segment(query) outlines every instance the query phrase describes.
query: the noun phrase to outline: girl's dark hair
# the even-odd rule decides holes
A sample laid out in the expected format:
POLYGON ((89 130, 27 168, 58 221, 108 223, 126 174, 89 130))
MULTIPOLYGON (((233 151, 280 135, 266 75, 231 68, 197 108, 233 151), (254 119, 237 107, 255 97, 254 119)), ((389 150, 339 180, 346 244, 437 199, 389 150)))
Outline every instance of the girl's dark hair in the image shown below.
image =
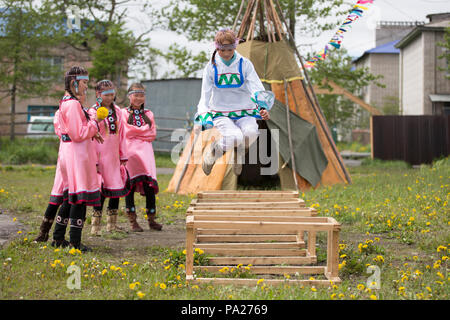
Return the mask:
MULTIPOLYGON (((112 81, 106 79, 98 82, 97 83, 95 87, 96 94, 98 92, 104 91, 104 89, 112 88, 116 88, 115 87, 112 81)), ((114 117, 114 119, 117 119, 116 114, 115 105, 114 107, 114 102, 112 102, 110 108, 114 117)), ((114 123, 116 127, 117 129, 117 123, 114 123)))
POLYGON ((213 65, 216 65, 215 58, 217 51, 217 49, 215 49, 212 55, 211 62, 213 65))
MULTIPOLYGON (((65 77, 65 90, 70 94, 71 98, 79 101, 78 99, 72 91, 71 88, 71 84, 72 80, 77 81, 75 76, 84 75, 88 75, 88 71, 82 67, 80 66, 73 66, 66 72, 65 77)), ((90 119, 89 114, 82 108, 82 109, 88 121, 90 119)))
MULTIPOLYGON (((134 90, 145 90, 145 87, 140 83, 135 83, 131 84, 128 90, 128 93, 134 90)), ((144 112, 143 114, 143 118, 145 122, 150 126, 148 127, 152 127, 152 125, 151 121, 144 112)), ((131 111, 127 122, 129 124, 133 124, 133 114, 131 111)), ((140 107, 141 110, 144 110, 144 105, 143 103, 140 107)), ((131 110, 131 106, 130 104, 130 108, 131 110)))

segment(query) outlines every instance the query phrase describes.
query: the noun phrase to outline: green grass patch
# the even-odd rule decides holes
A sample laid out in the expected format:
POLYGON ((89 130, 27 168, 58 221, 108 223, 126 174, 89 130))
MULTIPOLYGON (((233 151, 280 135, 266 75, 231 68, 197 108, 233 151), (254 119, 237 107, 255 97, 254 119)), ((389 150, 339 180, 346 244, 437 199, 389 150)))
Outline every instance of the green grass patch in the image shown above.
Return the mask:
MULTIPOLYGON (((334 284, 329 288, 314 288, 289 284, 288 279, 320 277, 316 275, 281 275, 287 281, 276 288, 266 284, 267 276, 255 276, 242 266, 233 270, 223 270, 218 276, 259 279, 258 285, 248 287, 202 284, 186 284, 183 245, 185 213, 193 196, 172 194, 166 191, 171 175, 159 175, 160 192, 157 196, 158 220, 165 225, 161 233, 147 231, 139 235, 108 235, 96 240, 93 252, 81 254, 64 249, 56 251, 48 244, 30 242, 37 233, 53 182, 54 168, 31 166, 0 166, 0 212, 24 225, 13 241, 0 250, 0 299, 135 299, 259 299, 356 299, 432 299, 445 300, 449 298, 448 258, 450 246, 450 159, 437 160, 433 165, 412 168, 404 163, 372 161, 360 167, 349 168, 352 178, 352 184, 325 186, 300 194, 307 206, 317 208, 319 216, 333 217, 342 224, 339 256, 341 284, 334 284), (81 274, 81 289, 69 289, 66 285, 69 275, 66 270, 71 264, 79 267, 81 274), (180 245, 176 247, 162 244, 165 233, 171 236, 182 235, 180 245), (380 289, 370 288, 378 274, 380 282, 380 289)), ((319 232, 317 240, 318 266, 326 263, 326 235, 319 232)), ((197 250, 195 258, 197 265, 208 265, 208 256, 197 250)), ((143 214, 144 198, 135 195, 140 218, 143 214)), ((123 224, 125 220, 122 199, 118 221, 123 224)), ((88 239, 89 226, 82 237, 88 239)))

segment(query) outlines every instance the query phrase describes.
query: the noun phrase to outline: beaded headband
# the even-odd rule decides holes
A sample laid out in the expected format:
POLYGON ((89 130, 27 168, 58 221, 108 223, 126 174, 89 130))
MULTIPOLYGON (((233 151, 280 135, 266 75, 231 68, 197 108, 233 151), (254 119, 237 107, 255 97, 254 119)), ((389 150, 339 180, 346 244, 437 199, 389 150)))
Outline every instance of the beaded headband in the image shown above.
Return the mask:
POLYGON ((110 89, 110 90, 103 91, 100 93, 105 95, 106 94, 111 94, 109 93, 115 94, 115 90, 114 89, 110 89))
POLYGON ((128 91, 128 96, 130 96, 132 94, 138 93, 145 94, 145 90, 133 90, 129 92, 128 91))

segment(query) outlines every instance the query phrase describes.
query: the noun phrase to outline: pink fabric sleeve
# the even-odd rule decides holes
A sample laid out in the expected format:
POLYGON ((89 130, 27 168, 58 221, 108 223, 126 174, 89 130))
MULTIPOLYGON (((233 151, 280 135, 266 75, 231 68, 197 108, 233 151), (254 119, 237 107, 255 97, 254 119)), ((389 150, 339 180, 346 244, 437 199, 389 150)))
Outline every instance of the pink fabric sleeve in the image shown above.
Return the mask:
POLYGON ((54 117, 53 121, 55 134, 60 138, 61 138, 61 129, 59 123, 59 110, 57 110, 54 116, 54 117))
POLYGON ((124 118, 125 117, 121 116, 121 112, 120 108, 116 108, 116 113, 118 121, 118 125, 119 143, 119 154, 120 160, 128 160, 127 152, 126 139, 124 123, 124 118))
POLYGON ((68 133, 72 141, 76 142, 80 142, 93 137, 98 131, 97 124, 95 120, 87 120, 80 104, 78 101, 68 101, 64 106, 64 112, 66 116, 66 122, 68 133))

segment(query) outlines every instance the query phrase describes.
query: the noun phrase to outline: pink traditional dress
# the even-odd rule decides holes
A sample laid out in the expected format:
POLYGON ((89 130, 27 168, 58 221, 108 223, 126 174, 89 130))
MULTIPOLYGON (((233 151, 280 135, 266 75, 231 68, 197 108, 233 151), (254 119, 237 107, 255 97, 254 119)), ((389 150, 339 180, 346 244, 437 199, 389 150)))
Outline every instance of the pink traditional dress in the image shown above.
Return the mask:
MULTIPOLYGON (((54 121, 54 126, 55 134, 60 138, 60 142, 56 169, 53 188, 52 189, 50 197, 49 204, 56 205, 61 205, 64 201, 68 199, 68 184, 63 180, 60 167, 61 160, 61 156, 64 152, 64 148, 69 144, 67 143, 62 143, 61 138, 61 131, 59 123, 59 110, 55 112, 54 121)), ((60 102, 60 103, 65 100, 71 98, 65 95, 60 102)))
MULTIPOLYGON (((130 191, 128 175, 125 167, 120 165, 120 161, 128 160, 127 155, 127 149, 124 128, 123 120, 121 116, 121 110, 118 106, 114 105, 115 110, 115 114, 110 110, 107 118, 99 123, 100 133, 105 141, 101 144, 96 141, 93 142, 97 153, 98 165, 98 171, 101 175, 102 179, 102 187, 101 192, 104 197, 113 198, 125 197, 130 191)), ((94 105, 89 111, 91 118, 95 118, 98 106, 94 105)))
POLYGON ((156 128, 153 113, 149 110, 135 110, 127 108, 121 109, 122 115, 122 120, 124 125, 128 159, 126 167, 130 176, 130 182, 131 188, 136 187, 136 191, 145 196, 143 185, 145 183, 154 189, 154 193, 157 194, 159 190, 156 174, 156 168, 154 154, 152 144, 156 137, 156 128), (151 128, 143 119, 144 114, 151 120, 151 128), (133 113, 133 123, 128 125, 129 113, 133 113))
POLYGON ((99 130, 97 121, 88 119, 88 114, 82 107, 78 100, 74 99, 67 99, 61 102, 59 113, 59 122, 61 133, 61 142, 67 145, 62 149, 60 167, 63 181, 67 181, 68 187, 69 204, 85 204, 89 206, 96 206, 100 204, 100 181, 96 166, 97 160, 95 148, 92 140, 94 136, 99 130))

